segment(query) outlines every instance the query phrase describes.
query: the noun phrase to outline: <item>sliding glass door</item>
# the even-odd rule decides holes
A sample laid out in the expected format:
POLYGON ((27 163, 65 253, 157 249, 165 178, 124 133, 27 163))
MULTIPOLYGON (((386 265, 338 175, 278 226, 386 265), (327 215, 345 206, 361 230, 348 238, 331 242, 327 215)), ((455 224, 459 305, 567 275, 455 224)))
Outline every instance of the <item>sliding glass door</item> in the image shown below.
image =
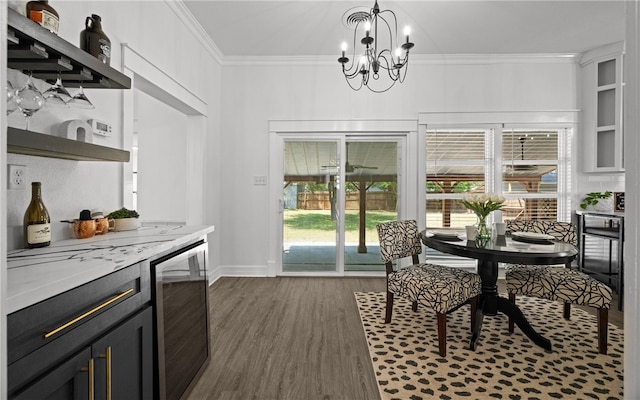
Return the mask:
POLYGON ((376 223, 398 219, 398 201, 400 192, 398 182, 400 138, 380 138, 369 136, 351 136, 345 135, 332 139, 312 138, 285 138, 283 147, 284 153, 282 204, 282 274, 356 274, 383 271, 376 228, 376 223))
POLYGON ((283 208, 283 236, 282 271, 288 273, 313 272, 337 272, 337 260, 339 209, 338 195, 341 189, 339 169, 338 140, 300 140, 293 139, 284 141, 284 157, 283 208))
POLYGON ((362 139, 348 138, 346 142, 345 187, 345 246, 344 271, 380 271, 384 270, 381 262, 376 225, 381 222, 397 220, 398 214, 398 143, 394 141, 372 141, 368 138, 362 139))

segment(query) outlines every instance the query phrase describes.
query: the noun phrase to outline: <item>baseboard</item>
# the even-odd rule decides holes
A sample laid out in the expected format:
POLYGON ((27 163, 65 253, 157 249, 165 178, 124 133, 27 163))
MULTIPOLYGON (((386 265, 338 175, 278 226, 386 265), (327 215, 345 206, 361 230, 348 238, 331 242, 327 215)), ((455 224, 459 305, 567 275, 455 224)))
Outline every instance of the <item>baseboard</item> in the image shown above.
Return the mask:
POLYGON ((254 265, 240 266, 237 265, 233 266, 219 266, 220 276, 250 277, 268 277, 268 267, 265 265, 254 265))

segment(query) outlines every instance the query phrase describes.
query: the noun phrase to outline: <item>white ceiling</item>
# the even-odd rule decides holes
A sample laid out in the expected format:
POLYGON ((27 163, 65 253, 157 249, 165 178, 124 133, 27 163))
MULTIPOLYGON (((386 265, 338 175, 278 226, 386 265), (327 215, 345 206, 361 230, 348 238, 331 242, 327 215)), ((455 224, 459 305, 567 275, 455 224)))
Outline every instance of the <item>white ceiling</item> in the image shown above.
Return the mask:
MULTIPOLYGON (((624 40, 624 24, 625 2, 618 0, 594 1, 561 0, 553 1, 493 1, 423 0, 403 1, 379 0, 380 9, 392 9, 397 15, 400 32, 406 24, 412 27, 411 40, 416 44, 411 53, 428 55, 449 54, 567 54, 580 53, 599 46, 624 40)), ((339 45, 343 40, 352 41, 351 32, 342 23, 344 13, 354 7, 372 8, 374 0, 350 1, 314 1, 310 0, 276 1, 265 0, 253 1, 183 0, 185 4, 225 56, 339 56, 339 45)))

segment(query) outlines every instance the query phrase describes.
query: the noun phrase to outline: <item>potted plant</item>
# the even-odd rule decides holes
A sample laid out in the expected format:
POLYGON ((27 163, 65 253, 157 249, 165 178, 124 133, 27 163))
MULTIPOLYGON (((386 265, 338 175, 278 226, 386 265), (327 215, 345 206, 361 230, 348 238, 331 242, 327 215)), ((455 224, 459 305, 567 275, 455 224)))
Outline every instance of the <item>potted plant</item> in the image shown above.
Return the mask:
POLYGON ((114 211, 107 215, 107 217, 110 221, 110 228, 116 231, 120 231, 133 230, 139 228, 139 219, 138 221, 139 214, 134 210, 129 210, 124 207, 120 209, 115 211, 114 211))
POLYGON ((586 210, 590 205, 592 209, 596 209, 604 211, 612 211, 612 207, 609 207, 605 204, 604 206, 596 207, 599 204, 600 200, 604 200, 609 199, 613 196, 611 191, 606 191, 604 192, 591 192, 587 193, 580 204, 580 208, 586 210))

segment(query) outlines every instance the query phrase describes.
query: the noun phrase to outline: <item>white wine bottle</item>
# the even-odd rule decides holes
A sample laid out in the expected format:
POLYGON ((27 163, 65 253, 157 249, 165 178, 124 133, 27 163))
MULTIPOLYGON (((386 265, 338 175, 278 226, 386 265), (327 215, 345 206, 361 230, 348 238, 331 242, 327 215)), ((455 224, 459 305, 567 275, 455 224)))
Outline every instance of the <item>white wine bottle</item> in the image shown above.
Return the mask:
POLYGON ((49 246, 51 242, 51 237, 50 216, 42 200, 41 189, 41 182, 32 182, 32 196, 31 201, 24 215, 24 236, 25 248, 33 248, 49 246))

